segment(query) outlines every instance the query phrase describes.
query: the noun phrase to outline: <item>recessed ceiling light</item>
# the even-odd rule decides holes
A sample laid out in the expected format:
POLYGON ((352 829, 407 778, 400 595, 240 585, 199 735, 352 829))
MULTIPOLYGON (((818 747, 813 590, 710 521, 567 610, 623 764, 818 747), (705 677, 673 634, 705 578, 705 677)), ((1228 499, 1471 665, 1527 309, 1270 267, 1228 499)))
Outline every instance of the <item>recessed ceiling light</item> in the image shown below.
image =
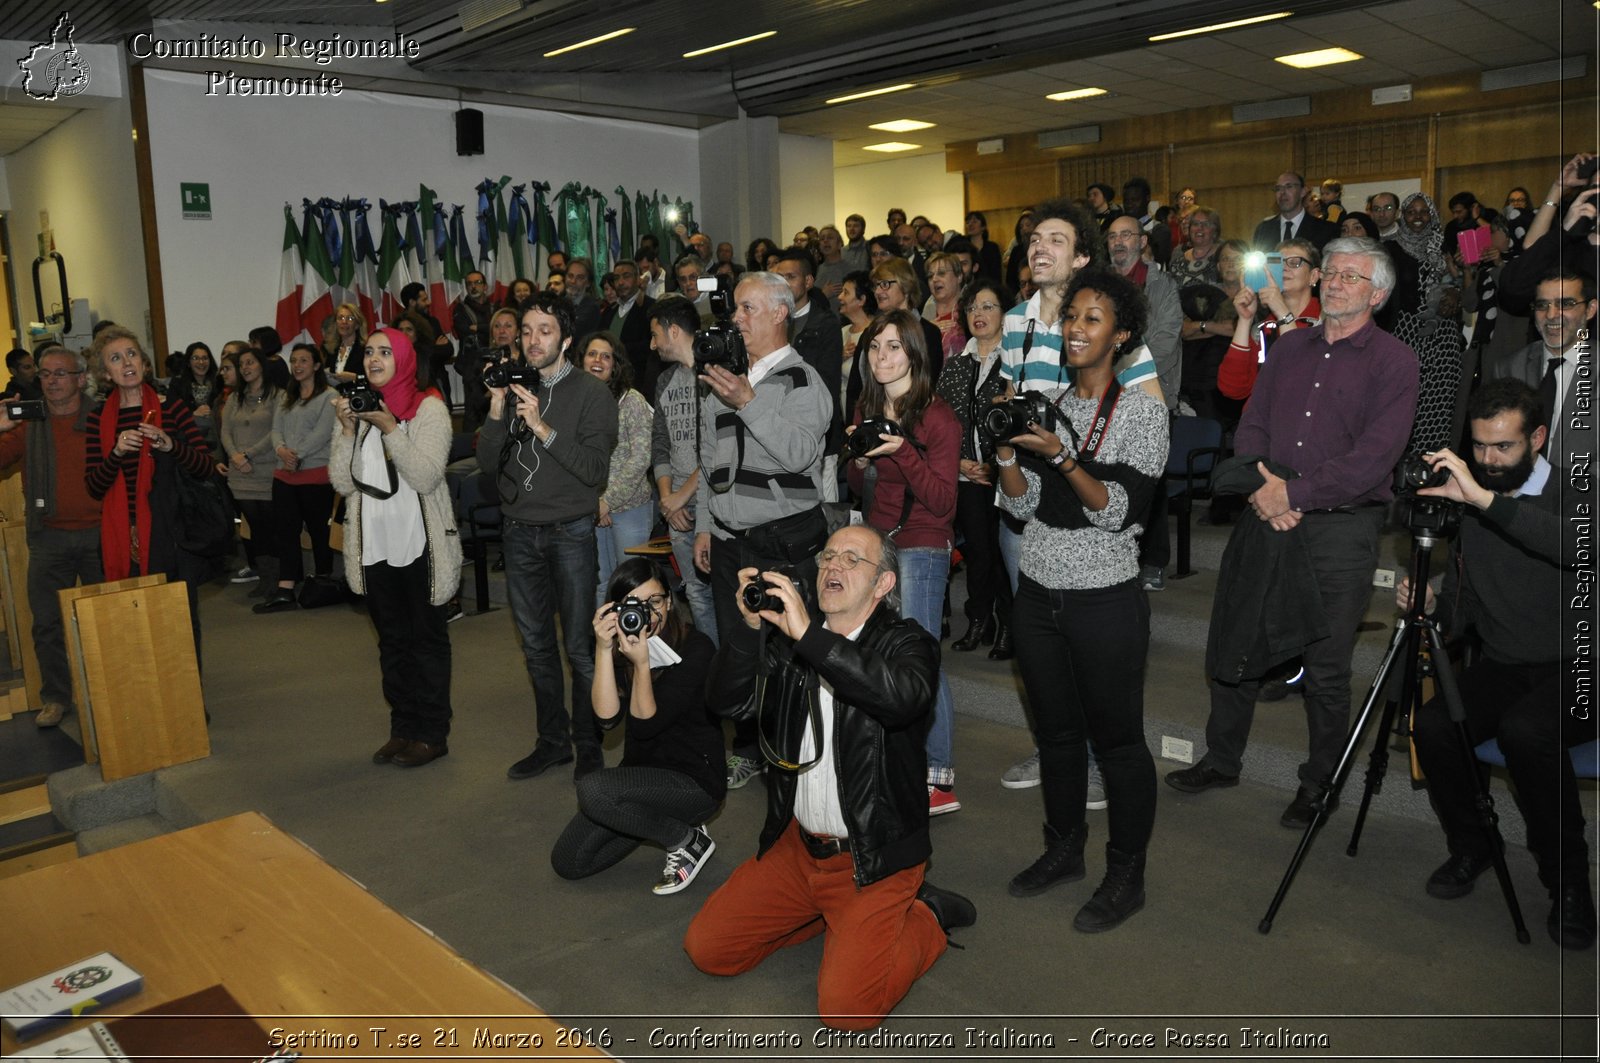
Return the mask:
POLYGON ((548 58, 620 37, 635 31, 636 27, 627 27, 543 53, 543 57, 548 58))
POLYGON ((1079 89, 1047 94, 1046 99, 1059 102, 1095 97, 1107 94, 1107 89, 1095 87, 1088 87, 1079 89))
POLYGON ((1290 66, 1303 69, 1336 64, 1362 59, 1363 56, 1347 49, 1337 47, 1275 57, 1275 61, 1290 66))
POLYGON ((1291 17, 1294 13, 1285 11, 1236 20, 1152 36, 1147 39, 1152 43, 1194 35, 1216 32, 1291 17))
POLYGON ((905 83, 896 85, 865 91, 825 100, 825 105, 832 105, 881 95, 914 88, 916 83, 905 83))
POLYGON ((776 35, 776 29, 725 42, 683 53, 683 58, 690 58, 772 37, 776 35))
POLYGON ((871 129, 896 133, 903 133, 917 131, 935 127, 934 123, 916 120, 903 119, 869 125, 871 129))
POLYGON ((864 150, 888 153, 899 152, 917 149, 922 145, 900 142, 886 142, 877 144, 864 146, 864 150))

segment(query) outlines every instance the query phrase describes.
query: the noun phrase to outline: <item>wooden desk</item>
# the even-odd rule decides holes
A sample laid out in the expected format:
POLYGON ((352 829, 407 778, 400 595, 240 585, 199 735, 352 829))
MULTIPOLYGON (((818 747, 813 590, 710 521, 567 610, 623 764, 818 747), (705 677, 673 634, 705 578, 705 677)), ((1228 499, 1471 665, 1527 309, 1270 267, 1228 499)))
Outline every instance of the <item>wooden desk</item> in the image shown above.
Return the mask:
MULTIPOLYGON (((307 1042, 300 1050, 319 1059, 425 1058, 588 1054, 605 1059, 605 1053, 558 1046, 561 1025, 373 896, 260 814, 251 812, 0 881, 0 912, 5 912, 5 945, 0 950, 0 984, 14 985, 98 952, 110 951, 144 975, 143 991, 96 1016, 135 1013, 221 982, 266 1030, 359 1035, 357 1048, 307 1042), (475 1028, 506 1035, 542 1034, 543 1049, 470 1047, 475 1028), (381 1043, 374 1047, 372 1026, 386 1027, 381 1043), (455 1028, 456 1048, 441 1033, 455 1028), (400 1039, 418 1035, 414 1048, 400 1039)), ((0 1054, 11 1057, 19 1049, 8 1032, 0 1042, 0 1054)))

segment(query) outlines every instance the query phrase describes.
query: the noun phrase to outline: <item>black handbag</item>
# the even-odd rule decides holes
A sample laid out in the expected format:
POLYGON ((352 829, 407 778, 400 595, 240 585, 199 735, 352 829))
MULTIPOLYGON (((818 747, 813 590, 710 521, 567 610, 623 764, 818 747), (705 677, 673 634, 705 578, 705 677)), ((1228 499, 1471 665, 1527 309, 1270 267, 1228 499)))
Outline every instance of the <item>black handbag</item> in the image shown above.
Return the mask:
POLYGON ((306 579, 301 587, 298 598, 299 605, 306 610, 341 604, 348 602, 350 595, 347 587, 343 582, 330 577, 313 576, 306 579))
POLYGON ((198 557, 217 558, 229 555, 234 549, 235 526, 233 508, 222 483, 214 475, 199 479, 178 468, 172 468, 179 508, 176 526, 176 541, 180 549, 198 557))

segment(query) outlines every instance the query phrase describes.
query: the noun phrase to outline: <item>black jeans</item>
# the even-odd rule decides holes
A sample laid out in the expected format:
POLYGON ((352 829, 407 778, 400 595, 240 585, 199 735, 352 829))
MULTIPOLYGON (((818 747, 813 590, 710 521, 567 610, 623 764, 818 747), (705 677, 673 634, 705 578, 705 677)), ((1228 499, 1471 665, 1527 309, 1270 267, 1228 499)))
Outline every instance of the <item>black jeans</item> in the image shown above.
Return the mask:
POLYGON ((250 537, 243 542, 248 566, 255 569, 259 557, 276 555, 277 536, 274 520, 273 504, 270 500, 236 498, 235 503, 249 527, 250 537))
MULTIPOLYGON (((1378 534, 1385 510, 1371 505, 1351 512, 1307 512, 1299 526, 1309 554, 1331 636, 1307 645, 1302 652, 1306 688, 1305 703, 1309 735, 1309 755, 1298 771, 1302 787, 1320 791, 1328 786, 1346 737, 1350 712, 1351 659, 1360 622, 1371 599, 1373 574, 1378 558, 1378 534)), ((1239 775, 1260 685, 1259 680, 1233 685, 1214 680, 1211 685, 1211 710, 1206 727, 1207 751, 1201 763, 1226 775, 1239 775)), ((1258 519, 1248 512, 1239 519, 1258 519)))
POLYGON ((428 581, 428 560, 426 554, 401 569, 382 562, 364 567, 368 612, 377 631, 383 694, 391 709, 390 736, 438 745, 446 743, 452 716, 450 693, 452 657, 444 608, 431 604, 428 581))
POLYGON ((64 642, 64 629, 58 591, 78 585, 99 583, 104 579, 100 556, 100 532, 98 528, 67 530, 44 527, 28 536, 27 594, 33 617, 32 634, 41 674, 41 699, 46 703, 72 704, 71 675, 64 642))
POLYGON ((594 875, 624 858, 646 840, 669 850, 679 845, 718 808, 718 802, 687 774, 666 768, 627 766, 593 772, 577 784, 579 810, 554 845, 550 860, 556 873, 567 880, 594 875))
POLYGON ((1170 497, 1165 482, 1158 479, 1147 511, 1142 520, 1143 530, 1140 539, 1139 564, 1143 567, 1165 568, 1170 563, 1171 547, 1169 532, 1170 497))
POLYGON ((1122 853, 1144 852, 1152 832, 1156 805, 1156 770, 1144 736, 1143 693, 1149 637, 1149 600, 1136 579, 1103 589, 1057 590, 1042 587, 1023 573, 1012 611, 1012 631, 1020 672, 1033 714, 1033 733, 1040 755, 1040 772, 1047 824, 1063 836, 1083 823, 1087 794, 1088 746, 1091 742, 1102 772, 1109 805, 1109 844, 1122 853))
POLYGON ((276 533, 276 551, 280 561, 278 581, 299 581, 304 575, 300 533, 303 525, 311 541, 315 576, 328 576, 332 571, 332 552, 329 542, 330 531, 329 524, 336 496, 331 485, 326 483, 290 484, 280 480, 273 480, 272 512, 276 533))
MULTIPOLYGON (((1596 723, 1592 713, 1586 721, 1567 711, 1575 701, 1563 695, 1561 679, 1572 671, 1560 664, 1516 665, 1482 659, 1463 672, 1458 683, 1473 745, 1493 737, 1499 741, 1526 826, 1529 848, 1535 853, 1542 881, 1553 890, 1569 879, 1589 875, 1583 810, 1567 748, 1596 738, 1596 723)), ((1453 855, 1486 858, 1491 855, 1491 842, 1475 808, 1476 785, 1442 700, 1436 697, 1416 713, 1413 731, 1419 763, 1427 777, 1428 789, 1453 855)), ((1488 767, 1474 762, 1476 770, 1486 773, 1488 767)))
POLYGON ((955 527, 962 540, 961 553, 966 566, 967 598, 963 612, 969 621, 978 622, 993 614, 1003 623, 1009 623, 1012 594, 999 546, 998 532, 1001 511, 994 505, 994 487, 958 480, 955 527))

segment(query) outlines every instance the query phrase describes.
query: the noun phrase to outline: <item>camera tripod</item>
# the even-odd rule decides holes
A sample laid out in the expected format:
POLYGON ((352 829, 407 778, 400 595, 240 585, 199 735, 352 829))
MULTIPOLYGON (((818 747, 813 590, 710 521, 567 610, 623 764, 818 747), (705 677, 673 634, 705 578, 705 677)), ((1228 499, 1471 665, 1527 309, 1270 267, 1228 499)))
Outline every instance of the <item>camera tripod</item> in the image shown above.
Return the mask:
POLYGON ((1412 520, 1413 548, 1410 563, 1410 599, 1405 616, 1396 622, 1395 633, 1348 736, 1328 789, 1313 803, 1313 814, 1258 930, 1267 935, 1317 832, 1328 819, 1352 769, 1364 732, 1398 664, 1404 665, 1398 701, 1386 701, 1378 736, 1371 751, 1366 783, 1347 853, 1354 857, 1372 797, 1381 788, 1389 763, 1388 738, 1398 709, 1402 719, 1422 704, 1422 683, 1426 674, 1422 658, 1424 650, 1455 730, 1460 755, 1466 759, 1477 784, 1476 810, 1491 839, 1493 865, 1519 941, 1526 945, 1530 940, 1505 860, 1497 816, 1484 774, 1479 770, 1454 674, 1439 626, 1425 615, 1426 591, 1432 549, 1449 536, 1455 512, 1420 504, 1418 512, 1430 518, 1427 528, 1412 520))

